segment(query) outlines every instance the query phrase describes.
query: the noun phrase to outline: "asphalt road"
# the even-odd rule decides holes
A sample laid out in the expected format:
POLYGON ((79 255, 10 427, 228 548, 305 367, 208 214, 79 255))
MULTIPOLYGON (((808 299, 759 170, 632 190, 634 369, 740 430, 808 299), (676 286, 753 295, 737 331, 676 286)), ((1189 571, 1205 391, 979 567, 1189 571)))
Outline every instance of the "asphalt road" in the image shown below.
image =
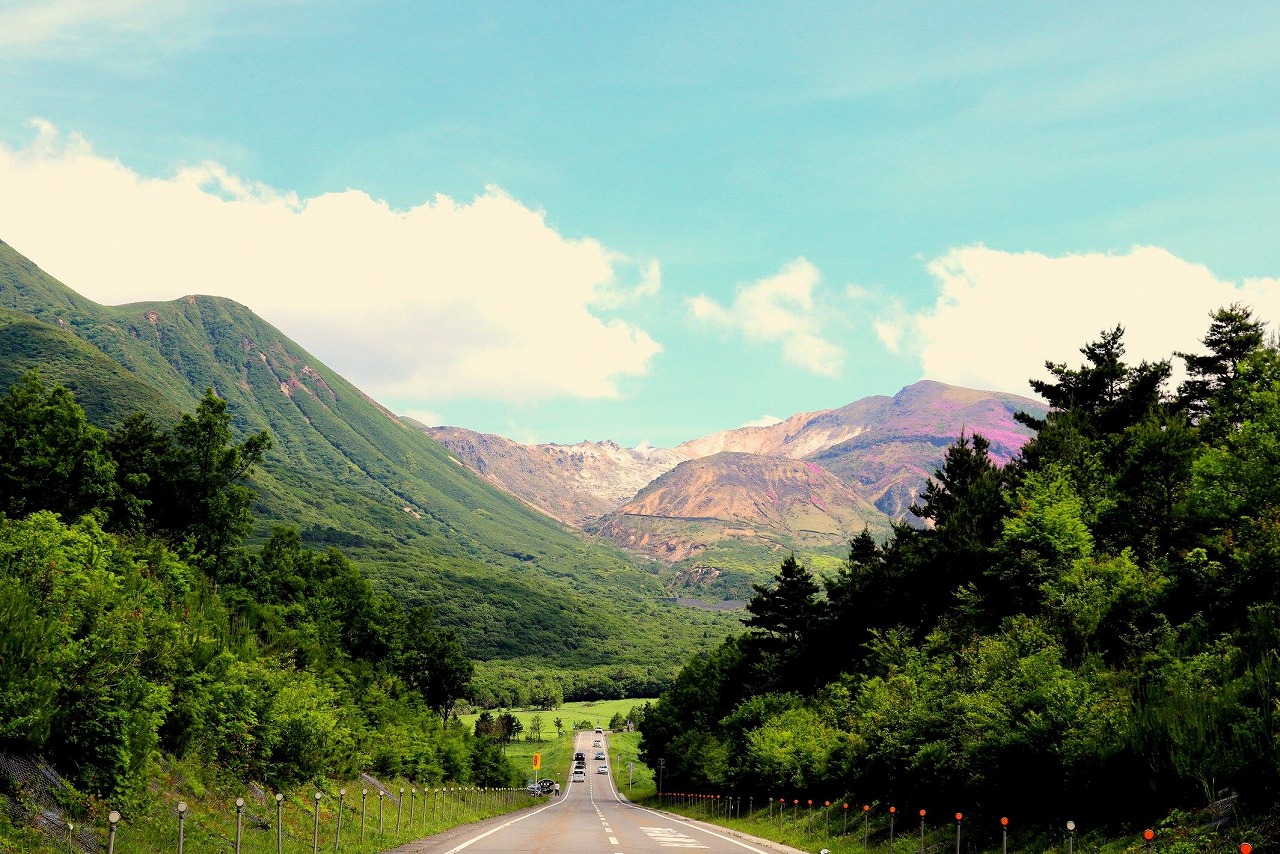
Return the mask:
MULTIPOLYGON (((634 805, 619 796, 613 782, 613 774, 597 774, 598 762, 588 760, 587 783, 570 783, 559 798, 554 798, 544 805, 442 833, 395 849, 398 854, 531 854, 653 854, 682 849, 721 854, 776 854, 782 848, 730 837, 724 830, 714 830, 634 805)), ((578 734, 575 749, 594 756, 593 739, 601 737, 589 731, 578 734)))

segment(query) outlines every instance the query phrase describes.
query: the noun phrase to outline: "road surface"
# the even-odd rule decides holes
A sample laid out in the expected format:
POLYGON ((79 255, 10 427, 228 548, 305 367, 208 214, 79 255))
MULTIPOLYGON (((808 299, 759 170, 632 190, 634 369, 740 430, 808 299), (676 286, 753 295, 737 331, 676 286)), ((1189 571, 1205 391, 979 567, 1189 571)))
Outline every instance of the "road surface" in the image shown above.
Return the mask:
MULTIPOLYGON (((581 854, 657 854, 681 849, 716 854, 774 854, 785 849, 780 846, 732 837, 726 830, 715 830, 634 805, 620 797, 613 783, 613 773, 597 774, 598 761, 587 760, 587 783, 569 783, 560 797, 536 807, 441 833, 396 849, 396 854, 581 854)), ((590 732, 578 733, 575 749, 591 757, 597 748, 591 746, 593 739, 602 737, 590 732)))

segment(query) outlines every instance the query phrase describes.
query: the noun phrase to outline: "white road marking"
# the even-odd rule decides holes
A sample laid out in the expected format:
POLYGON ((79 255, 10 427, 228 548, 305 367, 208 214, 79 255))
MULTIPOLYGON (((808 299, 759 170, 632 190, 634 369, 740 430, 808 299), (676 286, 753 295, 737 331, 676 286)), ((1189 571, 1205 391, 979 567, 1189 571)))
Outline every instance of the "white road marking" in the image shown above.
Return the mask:
POLYGON ((706 849, 710 847, 699 843, 681 831, 668 827, 655 827, 643 826, 639 828, 654 841, 662 847, 667 848, 706 849))

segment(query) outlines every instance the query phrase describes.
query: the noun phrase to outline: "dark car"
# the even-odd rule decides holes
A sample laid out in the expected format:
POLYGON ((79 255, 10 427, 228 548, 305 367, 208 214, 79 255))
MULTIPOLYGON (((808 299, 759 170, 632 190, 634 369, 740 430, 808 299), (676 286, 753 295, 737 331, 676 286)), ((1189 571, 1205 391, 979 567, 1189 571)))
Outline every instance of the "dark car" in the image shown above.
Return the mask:
POLYGON ((582 752, 576 752, 574 755, 575 762, 580 761, 585 763, 585 754, 582 752))

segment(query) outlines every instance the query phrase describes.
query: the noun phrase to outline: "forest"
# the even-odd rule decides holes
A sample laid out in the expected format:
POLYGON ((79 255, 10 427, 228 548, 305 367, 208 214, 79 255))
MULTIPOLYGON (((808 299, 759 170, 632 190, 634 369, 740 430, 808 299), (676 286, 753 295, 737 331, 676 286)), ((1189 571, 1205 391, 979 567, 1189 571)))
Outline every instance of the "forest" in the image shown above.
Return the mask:
POLYGON ((188 761, 234 780, 259 780, 273 787, 367 771, 430 783, 444 780, 491 786, 510 785, 517 777, 496 738, 477 738, 450 713, 468 690, 473 666, 451 630, 438 625, 429 608, 409 608, 374 587, 338 550, 312 551, 294 528, 277 527, 261 547, 245 545, 253 526, 255 493, 246 482, 273 442, 263 431, 236 442, 225 401, 208 391, 195 409, 167 425, 139 413, 109 432, 91 425, 68 388, 47 385, 32 371, 0 400, 0 754, 40 756, 81 794, 125 804, 141 796, 164 762, 188 761))
POLYGON ((666 791, 716 792, 898 804, 900 808, 958 811, 990 824, 1005 815, 1024 827, 1072 818, 1085 827, 1130 826, 1213 805, 1218 814, 1267 815, 1280 795, 1276 724, 1280 602, 1280 350, 1250 309, 1235 304, 1212 314, 1202 351, 1135 365, 1125 361, 1124 330, 1116 326, 1082 348, 1079 366, 1047 362, 1048 378, 1030 383, 1052 408, 1043 420, 1021 416, 1037 433, 1010 465, 994 465, 982 435, 960 436, 904 521, 881 543, 865 533, 853 539, 840 570, 820 577, 788 557, 770 584, 756 586, 741 633, 691 661, 645 717, 641 755, 651 767, 665 759, 666 791), (1174 357, 1185 365, 1185 380, 1172 382, 1174 357))

